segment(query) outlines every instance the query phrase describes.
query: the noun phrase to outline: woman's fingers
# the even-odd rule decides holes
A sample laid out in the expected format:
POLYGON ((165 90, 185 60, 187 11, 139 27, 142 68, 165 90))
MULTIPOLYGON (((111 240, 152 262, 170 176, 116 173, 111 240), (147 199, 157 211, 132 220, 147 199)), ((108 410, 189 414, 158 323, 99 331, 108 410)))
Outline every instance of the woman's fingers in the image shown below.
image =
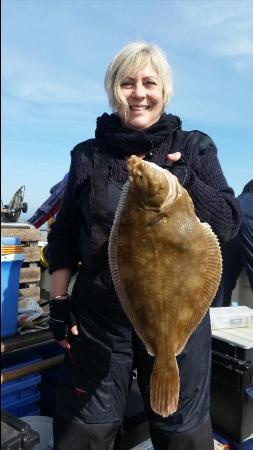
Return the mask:
POLYGON ((169 154, 167 155, 168 159, 169 159, 174 162, 178 161, 181 157, 181 152, 174 152, 176 153, 169 154))
MULTIPOLYGON (((63 339, 65 340, 57 340, 57 343, 63 348, 67 350, 68 350, 72 347, 71 346, 67 339, 63 339)), ((69 330, 73 335, 78 335, 78 332, 77 325, 74 325, 70 327, 69 330)))
POLYGON ((72 325, 74 326, 70 327, 70 332, 74 335, 78 335, 78 332, 77 325, 72 325))

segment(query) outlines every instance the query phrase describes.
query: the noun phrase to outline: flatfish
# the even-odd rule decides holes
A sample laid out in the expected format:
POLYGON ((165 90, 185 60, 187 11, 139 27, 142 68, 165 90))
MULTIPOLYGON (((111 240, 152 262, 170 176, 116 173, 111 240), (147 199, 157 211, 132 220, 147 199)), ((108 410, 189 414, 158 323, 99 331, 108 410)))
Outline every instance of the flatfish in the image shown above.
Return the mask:
POLYGON ((157 413, 165 417, 175 412, 178 406, 180 382, 176 357, 183 349, 190 336, 206 313, 216 293, 221 277, 222 259, 218 240, 208 223, 201 223, 196 215, 192 201, 188 193, 179 183, 177 178, 167 170, 133 155, 128 160, 128 180, 123 189, 116 212, 109 240, 109 263, 112 277, 116 292, 124 310, 135 330, 145 345, 148 352, 155 357, 150 386, 150 401, 152 409, 157 413))

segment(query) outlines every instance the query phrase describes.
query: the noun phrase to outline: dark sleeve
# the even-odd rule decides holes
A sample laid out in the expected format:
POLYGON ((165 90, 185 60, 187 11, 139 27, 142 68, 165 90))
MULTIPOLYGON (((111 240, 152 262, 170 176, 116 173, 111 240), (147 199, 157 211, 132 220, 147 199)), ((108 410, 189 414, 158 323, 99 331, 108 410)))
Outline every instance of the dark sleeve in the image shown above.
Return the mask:
POLYGON ((240 246, 241 253, 243 258, 245 269, 247 273, 249 281, 252 290, 253 292, 253 228, 252 224, 244 223, 243 223, 241 227, 237 236, 238 241, 238 245, 240 246))
POLYGON ((228 185, 223 173, 217 157, 217 150, 212 140, 206 135, 196 131, 199 143, 196 144, 196 136, 194 147, 189 143, 185 153, 187 164, 187 178, 184 184, 193 201, 196 213, 201 222, 208 222, 221 241, 227 241, 233 238, 237 234, 241 220, 241 216, 239 204, 232 189, 228 185))
POLYGON ((244 265, 243 258, 241 253, 240 246, 237 234, 233 239, 223 245, 222 253, 223 259, 223 271, 222 275, 223 287, 223 306, 231 306, 232 293, 236 286, 237 280, 242 270, 244 265))
POLYGON ((65 190, 61 207, 57 215, 56 220, 52 226, 48 238, 49 270, 50 274, 59 269, 65 268, 70 269, 72 273, 76 273, 79 253, 79 240, 81 224, 83 219, 80 209, 78 206, 76 192, 77 181, 80 180, 80 172, 83 172, 83 176, 85 175, 84 164, 84 157, 81 157, 81 152, 78 145, 71 153, 71 164, 67 184, 65 190))

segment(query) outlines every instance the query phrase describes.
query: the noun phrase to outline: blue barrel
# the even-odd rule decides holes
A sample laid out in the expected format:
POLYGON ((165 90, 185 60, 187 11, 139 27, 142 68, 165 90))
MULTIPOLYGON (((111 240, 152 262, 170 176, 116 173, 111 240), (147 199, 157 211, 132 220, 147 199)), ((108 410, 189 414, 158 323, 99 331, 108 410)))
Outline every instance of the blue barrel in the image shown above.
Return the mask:
POLYGON ((1 337, 7 337, 17 334, 18 305, 19 289, 20 268, 24 260, 24 256, 21 250, 20 243, 20 239, 16 237, 3 237, 1 240, 1 337))

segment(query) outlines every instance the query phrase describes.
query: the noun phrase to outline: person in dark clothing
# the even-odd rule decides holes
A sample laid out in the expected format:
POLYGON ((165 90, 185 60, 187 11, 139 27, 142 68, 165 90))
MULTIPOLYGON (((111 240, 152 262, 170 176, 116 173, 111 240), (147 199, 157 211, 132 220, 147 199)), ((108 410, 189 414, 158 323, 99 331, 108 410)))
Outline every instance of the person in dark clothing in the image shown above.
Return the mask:
POLYGON ((240 211, 232 189, 228 186, 217 158, 217 151, 214 143, 209 136, 199 131, 182 131, 180 117, 165 113, 164 109, 172 94, 171 72, 165 55, 159 47, 142 42, 133 42, 124 47, 116 56, 108 68, 104 83, 114 112, 110 115, 105 113, 97 119, 95 138, 78 144, 73 150, 68 180, 61 208, 49 234, 49 270, 52 275, 52 284, 50 306, 50 326, 56 339, 66 350, 63 379, 58 390, 56 414, 54 420, 54 450, 111 450, 124 414, 127 395, 131 383, 133 369, 137 368, 138 380, 149 422, 152 441, 155 450, 209 450, 213 449, 212 431, 209 414, 209 394, 211 349, 210 314, 206 315, 189 339, 183 351, 177 358, 180 375, 180 395, 177 412, 166 418, 160 417, 150 409, 149 386, 153 362, 122 309, 111 280, 108 261, 108 237, 121 191, 127 179, 127 158, 133 153, 171 171, 188 191, 193 201, 197 215, 201 221, 208 222, 221 241, 227 241, 235 236, 240 224, 240 211), (78 272, 71 296, 67 294, 70 277, 78 272))
POLYGON ((215 306, 231 306, 232 293, 236 286, 236 282, 244 267, 246 272, 252 292, 252 308, 253 306, 253 180, 250 180, 244 187, 242 193, 238 196, 238 200, 242 215, 242 222, 237 235, 231 240, 223 245, 222 253, 223 257, 223 273, 221 283, 215 301, 215 306))

